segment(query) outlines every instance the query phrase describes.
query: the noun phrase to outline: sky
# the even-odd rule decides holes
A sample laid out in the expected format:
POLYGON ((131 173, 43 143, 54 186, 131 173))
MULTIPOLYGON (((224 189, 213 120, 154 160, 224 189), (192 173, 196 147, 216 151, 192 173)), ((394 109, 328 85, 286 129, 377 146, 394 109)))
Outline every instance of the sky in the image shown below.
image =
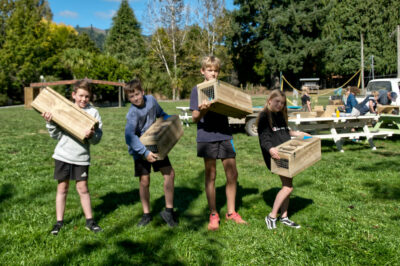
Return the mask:
MULTIPOLYGON (((93 27, 101 29, 109 29, 112 24, 112 18, 118 9, 120 4, 121 0, 48 0, 51 9, 53 13, 53 21, 57 23, 63 23, 74 27, 78 25, 81 27, 88 27, 92 25, 93 27)), ((135 14, 136 18, 139 22, 143 22, 145 13, 147 0, 129 0, 129 3, 135 14)), ((225 0, 227 10, 234 10, 233 0, 225 0)), ((197 4, 197 0, 186 0, 189 4, 193 5, 197 4)), ((142 27, 142 33, 143 31, 143 25, 142 27)))

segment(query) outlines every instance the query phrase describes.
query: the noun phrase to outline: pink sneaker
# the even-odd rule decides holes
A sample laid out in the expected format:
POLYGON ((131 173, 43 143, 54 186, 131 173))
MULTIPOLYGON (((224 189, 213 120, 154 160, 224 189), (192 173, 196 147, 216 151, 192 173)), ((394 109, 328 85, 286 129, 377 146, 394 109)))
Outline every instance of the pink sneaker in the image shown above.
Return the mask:
POLYGON ((247 224, 247 222, 242 219, 240 215, 236 212, 234 212, 229 216, 227 212, 226 216, 226 220, 230 220, 233 221, 238 224, 247 224))
POLYGON ((208 230, 209 230, 213 231, 218 230, 219 226, 220 219, 218 213, 213 214, 215 215, 211 214, 210 213, 209 219, 208 230))

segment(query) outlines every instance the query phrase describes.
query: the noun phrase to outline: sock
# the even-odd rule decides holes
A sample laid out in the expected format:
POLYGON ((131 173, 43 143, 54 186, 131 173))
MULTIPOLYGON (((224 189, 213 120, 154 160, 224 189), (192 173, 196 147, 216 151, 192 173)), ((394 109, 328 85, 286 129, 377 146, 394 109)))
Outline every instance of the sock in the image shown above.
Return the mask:
POLYGON ((63 220, 59 220, 61 221, 57 221, 57 224, 63 225, 63 220))
POLYGON ((151 215, 151 213, 144 213, 143 216, 146 217, 150 217, 151 215))
POLYGON ((87 225, 91 224, 92 221, 93 223, 93 218, 89 218, 91 219, 86 219, 86 223, 87 225))
POLYGON ((171 213, 173 212, 173 208, 165 208, 166 212, 171 213))

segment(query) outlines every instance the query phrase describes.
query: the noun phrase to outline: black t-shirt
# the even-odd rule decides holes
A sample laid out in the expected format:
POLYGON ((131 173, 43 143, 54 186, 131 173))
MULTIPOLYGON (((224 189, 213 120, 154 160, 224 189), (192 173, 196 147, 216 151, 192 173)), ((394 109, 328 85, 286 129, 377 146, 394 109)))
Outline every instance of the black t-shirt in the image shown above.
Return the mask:
POLYGON ((309 96, 305 95, 304 94, 301 98, 302 102, 302 106, 307 105, 307 102, 311 100, 309 96))
POLYGON ((266 111, 262 111, 259 116, 258 131, 259 142, 266 165, 270 170, 270 163, 271 157, 269 151, 272 147, 275 147, 291 139, 289 132, 289 129, 287 125, 282 112, 275 113, 271 112, 272 124, 272 129, 268 121, 267 114, 268 110, 266 111))

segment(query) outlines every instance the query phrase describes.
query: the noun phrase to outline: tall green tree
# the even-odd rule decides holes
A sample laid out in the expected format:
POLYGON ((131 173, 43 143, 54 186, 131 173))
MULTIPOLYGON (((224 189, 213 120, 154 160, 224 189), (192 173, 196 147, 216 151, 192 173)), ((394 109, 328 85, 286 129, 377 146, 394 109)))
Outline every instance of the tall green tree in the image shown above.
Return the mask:
POLYGON ((239 71, 239 78, 241 82, 260 82, 268 84, 273 76, 279 75, 279 71, 300 75, 320 75, 321 65, 320 59, 324 56, 324 41, 321 37, 321 26, 323 25, 330 6, 325 4, 323 0, 299 0, 295 1, 289 0, 235 0, 235 4, 241 7, 233 12, 233 20, 232 31, 233 35, 229 37, 228 42, 233 53, 233 58, 235 65, 239 71))
POLYGON ((364 53, 367 70, 370 64, 369 59, 373 54, 375 62, 375 72, 382 74, 389 74, 396 73, 397 68, 396 53, 396 35, 392 33, 400 22, 400 2, 396 0, 384 0, 380 1, 374 0, 365 1, 359 0, 344 0, 342 1, 334 0, 332 10, 328 15, 326 23, 323 26, 323 35, 328 41, 327 51, 329 51, 324 61, 328 73, 347 74, 356 72, 360 67, 360 58, 361 54, 360 49, 360 34, 363 34, 364 42, 364 53))
POLYGON ((119 60, 133 68, 137 68, 141 66, 145 57, 145 46, 139 22, 137 20, 132 9, 129 5, 128 0, 122 0, 119 8, 116 14, 113 18, 112 26, 106 38, 105 45, 105 51, 119 60))
POLYGON ((3 43, 5 40, 6 29, 6 25, 7 21, 11 14, 14 8, 14 2, 11 0, 0 0, 0 48, 1 48, 3 43))

